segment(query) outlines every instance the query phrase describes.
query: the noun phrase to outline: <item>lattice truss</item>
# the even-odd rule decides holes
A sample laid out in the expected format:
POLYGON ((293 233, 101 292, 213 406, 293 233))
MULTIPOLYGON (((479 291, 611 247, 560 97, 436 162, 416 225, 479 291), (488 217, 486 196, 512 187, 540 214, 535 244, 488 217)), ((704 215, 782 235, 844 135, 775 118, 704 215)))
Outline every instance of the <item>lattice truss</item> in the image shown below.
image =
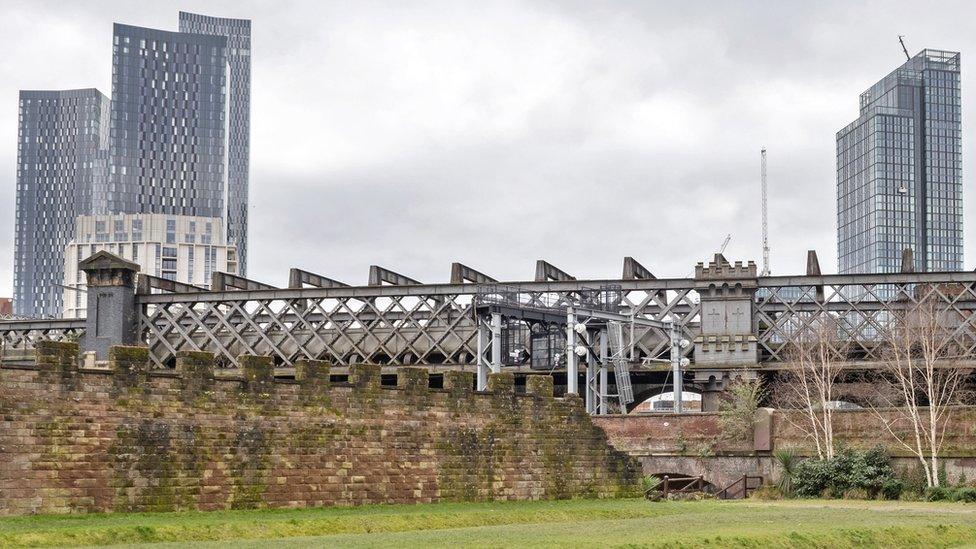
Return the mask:
MULTIPOLYGON (((327 289, 321 288, 138 296, 140 313, 139 328, 155 367, 169 367, 180 350, 205 350, 215 353, 231 366, 241 354, 272 355, 278 364, 288 366, 303 358, 327 360, 341 366, 355 363, 443 365, 475 364, 477 352, 477 322, 474 305, 479 295, 476 285, 414 286, 327 289)), ((691 338, 697 332, 700 307, 691 287, 679 290, 630 290, 622 293, 620 309, 652 320, 676 320, 691 338)), ((519 289, 534 305, 555 308, 590 305, 583 290, 561 291, 534 290, 530 287, 519 289)), ((643 356, 657 356, 667 353, 668 340, 651 328, 635 327, 635 346, 643 356)))
POLYGON ((78 341, 85 332, 85 320, 81 320, 21 320, 9 321, 0 323, 0 348, 8 350, 29 350, 35 348, 37 342, 45 340, 58 341, 78 341))
POLYGON ((846 353, 851 360, 883 360, 886 339, 895 322, 908 311, 922 307, 932 307, 947 331, 947 342, 971 357, 976 351, 976 286, 973 282, 917 283, 897 284, 868 283, 828 284, 813 286, 763 286, 757 292, 754 310, 754 327, 763 361, 785 361, 792 343, 800 343, 820 326, 829 325, 837 340, 844 343, 846 353))

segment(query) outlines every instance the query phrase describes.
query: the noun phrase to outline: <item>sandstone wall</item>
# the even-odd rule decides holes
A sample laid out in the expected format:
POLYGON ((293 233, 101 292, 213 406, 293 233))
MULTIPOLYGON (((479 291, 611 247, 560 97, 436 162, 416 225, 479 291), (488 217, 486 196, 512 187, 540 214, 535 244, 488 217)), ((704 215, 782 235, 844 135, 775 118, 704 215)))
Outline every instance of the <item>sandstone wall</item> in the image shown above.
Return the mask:
POLYGON ((288 507, 471 500, 607 497, 636 494, 640 466, 634 459, 610 446, 603 431, 592 424, 578 398, 554 399, 549 376, 532 377, 526 395, 516 395, 511 374, 492 375, 487 393, 473 392, 471 373, 445 373, 444 389, 430 389, 426 369, 402 368, 396 388, 381 386, 378 366, 353 366, 348 383, 331 384, 327 363, 299 362, 294 380, 276 380, 268 357, 245 357, 241 374, 234 379, 215 379, 213 356, 206 353, 180 353, 176 371, 149 372, 145 348, 113 348, 110 371, 78 370, 76 345, 48 343, 39 346, 36 368, 0 370, 0 515, 46 512, 207 510, 233 508, 288 507))
MULTIPOLYGON (((771 455, 774 449, 793 448, 800 456, 816 456, 815 444, 803 433, 804 418, 799 411, 761 409, 752 433, 729 438, 723 428, 720 413, 656 414, 641 414, 595 417, 592 421, 606 432, 611 444, 639 460, 645 474, 679 473, 689 475, 704 475, 708 481, 721 487, 746 474, 769 475, 775 468, 771 455)), ((892 437, 885 426, 887 422, 896 433, 907 434, 909 425, 899 419, 899 412, 891 410, 881 412, 884 421, 872 410, 835 410, 833 426, 836 445, 866 450, 881 443, 886 446, 897 467, 913 467, 916 462, 911 453, 892 437)), ((950 409, 942 455, 950 480, 965 474, 967 478, 976 478, 976 407, 960 407, 950 409)))

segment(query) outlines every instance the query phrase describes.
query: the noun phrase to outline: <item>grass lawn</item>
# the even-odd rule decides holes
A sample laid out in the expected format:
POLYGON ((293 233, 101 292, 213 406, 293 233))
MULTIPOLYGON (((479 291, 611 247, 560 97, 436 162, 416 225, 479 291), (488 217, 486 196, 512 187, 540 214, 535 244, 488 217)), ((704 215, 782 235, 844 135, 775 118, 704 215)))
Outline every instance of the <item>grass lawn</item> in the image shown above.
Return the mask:
POLYGON ((199 547, 373 547, 596 546, 641 547, 976 547, 976 505, 941 503, 873 502, 811 500, 778 502, 720 501, 650 503, 642 500, 577 500, 573 501, 371 506, 301 510, 270 510, 199 513, 87 515, 0 518, 0 547, 72 545, 76 546, 118 544, 126 547, 157 542, 159 547, 181 547, 193 542, 199 547))

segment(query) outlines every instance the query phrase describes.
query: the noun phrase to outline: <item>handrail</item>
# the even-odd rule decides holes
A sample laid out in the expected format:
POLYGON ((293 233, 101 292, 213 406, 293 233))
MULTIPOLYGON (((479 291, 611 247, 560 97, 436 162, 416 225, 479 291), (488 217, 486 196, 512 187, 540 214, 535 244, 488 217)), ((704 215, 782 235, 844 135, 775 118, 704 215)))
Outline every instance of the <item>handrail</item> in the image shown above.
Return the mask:
POLYGON ((764 477, 759 475, 752 475, 744 474, 744 475, 718 492, 716 495, 718 499, 744 499, 748 497, 750 492, 754 491, 763 485, 764 481, 764 477), (749 480, 758 480, 756 486, 750 486, 749 480), (737 491, 732 491, 735 487, 739 487, 737 491))

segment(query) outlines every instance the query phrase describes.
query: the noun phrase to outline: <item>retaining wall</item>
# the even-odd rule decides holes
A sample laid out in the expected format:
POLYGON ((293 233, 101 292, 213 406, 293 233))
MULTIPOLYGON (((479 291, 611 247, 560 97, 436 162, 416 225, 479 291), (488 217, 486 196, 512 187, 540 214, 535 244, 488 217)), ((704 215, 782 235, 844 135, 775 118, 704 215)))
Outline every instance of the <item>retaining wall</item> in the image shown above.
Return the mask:
POLYGON ((269 357, 242 357, 240 376, 215 376, 213 355, 197 352, 180 352, 175 371, 150 371, 145 348, 112 348, 109 371, 78 369, 76 344, 46 342, 38 347, 36 367, 0 370, 0 514, 90 511, 155 511, 482 500, 625 496, 636 494, 640 467, 636 460, 610 446, 603 431, 592 423, 578 398, 553 399, 551 377, 532 376, 525 395, 515 395, 512 374, 491 375, 487 392, 474 392, 471 372, 445 372, 443 389, 431 389, 426 369, 400 368, 396 387, 381 386, 379 366, 353 366, 347 383, 330 383, 329 365, 314 361, 299 362, 294 380, 277 380, 269 357))

